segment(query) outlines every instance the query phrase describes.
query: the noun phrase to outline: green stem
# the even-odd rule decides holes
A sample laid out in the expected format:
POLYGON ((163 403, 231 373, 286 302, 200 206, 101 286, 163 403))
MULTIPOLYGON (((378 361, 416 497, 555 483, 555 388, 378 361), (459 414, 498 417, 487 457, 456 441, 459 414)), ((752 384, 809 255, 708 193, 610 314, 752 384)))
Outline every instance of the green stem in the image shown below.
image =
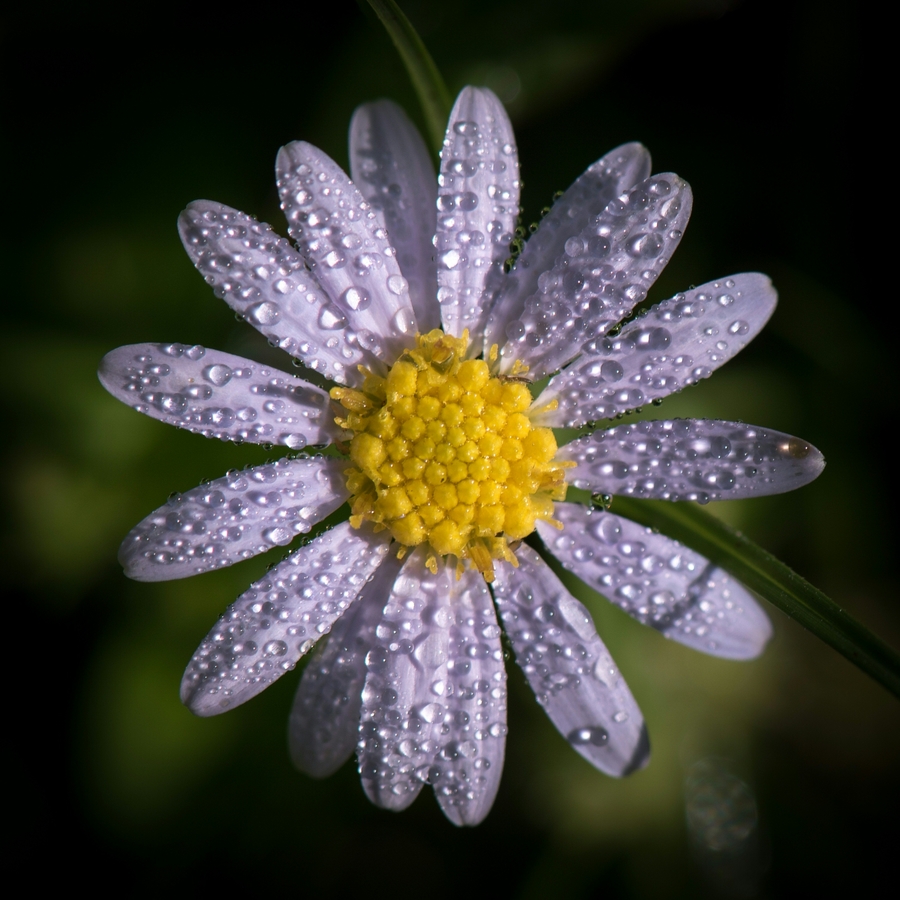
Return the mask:
POLYGON ((421 103, 433 149, 439 153, 442 146, 447 122, 451 108, 451 98, 446 86, 434 62, 417 32, 394 0, 367 0, 381 21, 402 58, 421 103))
POLYGON ((653 502, 618 496, 613 498, 612 512, 654 528, 694 549, 732 574, 748 587, 790 616, 881 684, 895 696, 900 697, 900 655, 874 635, 828 597, 776 558, 741 534, 691 503, 653 502))

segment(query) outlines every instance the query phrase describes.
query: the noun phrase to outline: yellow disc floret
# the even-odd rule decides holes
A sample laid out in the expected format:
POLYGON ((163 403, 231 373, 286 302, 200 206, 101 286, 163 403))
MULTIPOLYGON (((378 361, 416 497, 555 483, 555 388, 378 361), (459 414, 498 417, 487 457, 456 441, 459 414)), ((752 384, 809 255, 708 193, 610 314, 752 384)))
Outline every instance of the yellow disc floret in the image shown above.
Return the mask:
POLYGON ((528 385, 517 379, 493 376, 486 360, 465 358, 469 335, 456 338, 437 330, 416 337, 416 349, 406 351, 383 378, 366 371, 362 389, 334 388, 330 396, 345 408, 346 416, 335 421, 353 434, 348 455, 355 466, 345 472, 351 499, 351 524, 357 528, 366 520, 390 532, 404 554, 408 548, 427 543, 431 550, 428 563, 434 569, 437 556, 455 556, 461 566, 468 560, 491 581, 494 560, 505 560, 515 565, 514 545, 532 532, 538 519, 553 522, 553 501, 566 497, 565 470, 571 463, 553 462, 558 448, 552 430, 531 424, 532 398, 528 385))

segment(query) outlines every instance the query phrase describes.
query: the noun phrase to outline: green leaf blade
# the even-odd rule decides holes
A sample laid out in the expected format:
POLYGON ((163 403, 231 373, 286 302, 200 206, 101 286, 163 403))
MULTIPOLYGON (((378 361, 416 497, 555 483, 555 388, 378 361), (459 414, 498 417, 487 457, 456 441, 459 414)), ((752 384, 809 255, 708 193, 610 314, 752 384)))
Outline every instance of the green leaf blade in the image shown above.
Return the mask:
POLYGON ((442 145, 447 122, 451 108, 450 94, 436 65, 415 29, 394 0, 367 0, 386 29, 405 65, 422 107, 432 148, 439 153, 442 145))
POLYGON ((740 533, 693 504, 638 500, 617 496, 611 504, 614 512, 647 526, 652 527, 692 548, 729 572, 756 593, 780 609, 865 672, 896 696, 900 698, 900 655, 853 618, 849 613, 775 557, 740 533))

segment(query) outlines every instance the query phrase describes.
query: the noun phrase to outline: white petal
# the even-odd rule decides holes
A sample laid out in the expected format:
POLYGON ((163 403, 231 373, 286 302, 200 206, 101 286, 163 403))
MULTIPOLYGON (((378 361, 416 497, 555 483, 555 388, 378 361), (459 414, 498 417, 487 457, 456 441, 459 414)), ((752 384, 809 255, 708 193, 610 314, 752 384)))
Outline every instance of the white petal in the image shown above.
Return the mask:
POLYGON ((445 708, 442 727, 436 738, 438 748, 429 778, 439 803, 447 817, 457 825, 476 825, 484 819, 493 804, 499 785, 503 767, 506 733, 506 675, 500 639, 500 631, 490 594, 481 574, 469 568, 452 584, 450 640, 447 683, 443 693, 445 708))
POLYGON ((394 586, 376 630, 377 643, 366 656, 367 671, 364 688, 358 751, 361 777, 365 792, 375 805, 394 810, 403 809, 413 801, 429 777, 436 750, 435 733, 442 723, 445 710, 452 608, 450 602, 456 571, 441 563, 435 576, 426 569, 424 552, 420 548, 409 556, 394 586))
POLYGON ((517 152, 513 130, 502 104, 492 92, 483 88, 466 87, 460 94, 451 113, 441 155, 435 243, 438 271, 438 297, 444 331, 459 337, 468 327, 474 356, 481 352, 484 322, 491 304, 504 279, 503 266, 508 257, 518 214, 520 189, 517 152))
POLYGON ((535 551, 524 544, 516 551, 520 567, 500 566, 493 588, 505 630, 512 643, 516 657, 539 701, 558 730, 586 760, 608 774, 619 777, 642 767, 649 761, 649 740, 640 710, 596 630, 587 609, 573 597, 535 551))
POLYGON ((790 435, 741 423, 716 420, 675 419, 639 422, 596 431, 564 446, 559 452, 558 459, 575 461, 578 465, 568 481, 576 487, 596 493, 678 501, 684 500, 706 502, 711 500, 736 499, 780 493, 800 487, 814 480, 824 469, 824 457, 815 447, 790 435))
POLYGON ((198 716, 212 716, 246 702, 294 667, 299 659, 330 629, 334 621, 348 609, 387 552, 387 542, 366 530, 356 530, 346 522, 323 534, 273 568, 232 604, 200 645, 186 669, 181 686, 181 700, 198 716))
POLYGON ((276 165, 279 191, 290 233, 319 283, 351 325, 359 344, 390 365, 403 350, 414 343, 416 324, 407 285, 390 244, 381 212, 371 206, 336 163, 321 150, 305 142, 293 142, 279 150, 276 165))
POLYGON ((577 427, 591 421, 612 417, 668 395, 709 376, 746 346, 766 324, 776 305, 777 295, 766 275, 747 273, 708 283, 653 306, 646 315, 625 327, 617 337, 605 336, 587 344, 580 359, 553 379, 541 397, 541 404, 557 399, 559 407, 536 418, 543 425, 577 427))
POLYGON ((557 503, 554 514, 565 526, 562 533, 539 521, 538 530, 547 547, 567 569, 634 618, 678 642, 711 655, 733 659, 752 659, 761 653, 772 634, 769 619, 754 599, 738 581, 697 553, 671 539, 618 516, 569 503, 557 503))
POLYGON ((650 175, 650 154, 640 143, 629 143, 612 150, 586 170, 553 205, 525 246, 514 267, 507 276, 500 294, 490 311, 484 340, 485 356, 493 344, 504 345, 508 336, 506 327, 523 313, 526 299, 537 292, 539 276, 551 269, 565 252, 565 244, 572 237, 580 234, 594 218, 601 214, 609 203, 650 175))
POLYGON ((526 300, 523 315, 506 327, 508 341, 501 351, 501 371, 508 372, 516 359, 529 366, 528 377, 535 381, 556 371, 579 354, 583 345, 606 333, 647 296, 648 289, 665 266, 680 241, 691 210, 691 192, 688 184, 672 173, 652 176, 609 204, 603 212, 565 242, 563 256, 538 280, 538 291, 526 300))
POLYGON ((188 255, 220 298, 271 341, 309 367, 338 382, 355 385, 363 383, 356 366, 377 364, 375 358, 358 345, 351 320, 332 303, 307 270, 303 259, 286 240, 274 233, 270 227, 241 212, 211 201, 194 201, 179 217, 179 232, 188 255))
POLYGON ((290 542, 339 507, 348 497, 343 475, 347 461, 334 458, 285 459, 244 470, 231 470, 228 474, 182 494, 173 494, 166 504, 153 512, 133 528, 120 547, 119 559, 128 577, 141 581, 160 581, 177 579, 224 567, 290 542))
POLYGON ((170 424, 211 437, 256 443, 280 444, 295 450, 311 445, 331 443, 341 432, 334 423, 327 393, 289 374, 231 354, 177 343, 147 344, 120 347, 104 356, 98 375, 102 384, 113 396, 145 414, 170 424))
POLYGON ((381 619, 384 606, 400 567, 395 553, 388 553, 375 574, 346 613, 337 620, 327 638, 318 644, 304 672, 296 694, 289 722, 289 746, 293 762, 301 771, 318 778, 324 778, 336 771, 352 754, 357 745, 362 701, 361 693, 366 673, 365 658, 376 642, 375 629, 381 619))
POLYGON ((395 249, 400 268, 409 285, 409 292, 419 331, 425 333, 440 326, 440 317, 436 299, 437 281, 433 239, 436 221, 437 183, 430 155, 418 131, 401 108, 388 99, 359 106, 354 114, 350 128, 350 162, 352 179, 366 200, 383 214, 389 238, 395 249))

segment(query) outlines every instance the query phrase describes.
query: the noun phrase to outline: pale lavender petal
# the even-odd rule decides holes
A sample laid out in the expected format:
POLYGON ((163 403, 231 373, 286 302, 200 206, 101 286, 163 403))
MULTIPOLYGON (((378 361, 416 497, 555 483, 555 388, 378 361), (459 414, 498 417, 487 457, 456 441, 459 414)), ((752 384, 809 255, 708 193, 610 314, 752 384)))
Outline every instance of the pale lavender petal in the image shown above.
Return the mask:
POLYGON ((822 472, 825 464, 822 454, 813 446, 787 434, 740 423, 716 420, 675 419, 639 422, 596 431, 564 446, 558 454, 558 459, 576 461, 577 467, 567 480, 576 487, 596 493, 678 501, 688 500, 705 503, 711 500, 736 499, 787 492, 811 482, 822 472))
POLYGON ((375 805, 394 810, 403 809, 413 801, 429 776, 437 748, 435 733, 443 721, 449 657, 450 627, 453 617, 450 599, 454 591, 455 569, 441 563, 435 576, 426 568, 424 550, 418 549, 411 554, 396 581, 376 630, 377 643, 366 656, 367 673, 364 686, 358 752, 361 778, 365 792, 375 805))
POLYGON ((199 646, 186 669, 181 686, 181 700, 198 716, 212 716, 246 702, 294 667, 298 661, 349 607, 385 556, 388 546, 382 537, 344 522, 322 535, 278 564, 233 603, 199 646))
POLYGON ((506 731, 506 675, 500 639, 500 630, 489 591, 481 574, 470 567, 452 584, 450 640, 447 682, 442 694, 444 705, 443 724, 436 736, 438 749, 428 778, 445 815, 456 825, 477 825, 488 814, 496 796, 503 768, 506 731))
POLYGON ((650 175, 650 154, 640 143, 629 143, 612 150, 586 170, 553 205, 525 246, 514 267, 508 275, 501 291, 489 314, 484 340, 485 356, 493 344, 504 345, 507 339, 506 327, 523 313, 526 299, 538 291, 538 279, 545 272, 550 271, 564 253, 567 240, 579 234, 615 199, 650 175))
POLYGON ((578 427, 590 421, 612 417, 668 395, 709 376, 746 346, 765 325, 775 308, 778 296, 767 277, 757 273, 747 273, 708 283, 651 307, 646 315, 629 324, 616 337, 604 336, 586 344, 582 358, 553 378, 541 396, 541 405, 557 399, 559 406, 534 418, 540 425, 556 427, 578 427))
POLYGON ((321 150, 305 142, 294 142, 281 148, 276 161, 277 182, 290 233, 319 283, 351 324, 361 345, 382 361, 391 364, 404 349, 414 345, 416 324, 407 285, 390 244, 381 212, 369 204, 341 168, 321 150))
POLYGON ((340 383, 358 385, 363 382, 357 366, 378 364, 375 358, 358 344, 352 317, 343 312, 330 300, 307 270, 303 259, 287 240, 275 234, 269 226, 223 204, 202 200, 191 203, 179 218, 179 231, 188 256, 219 297, 272 342, 314 370, 340 383))
POLYGON ((178 579, 221 568, 289 543, 339 507, 348 497, 343 475, 347 462, 341 458, 285 459, 244 470, 232 470, 224 476, 181 494, 173 494, 165 505, 153 512, 132 529, 120 547, 119 560, 129 578, 141 581, 160 581, 178 579))
POLYGON ((615 776, 625 775, 646 765, 649 759, 649 740, 640 709, 595 629, 588 610, 569 593, 554 573, 533 549, 523 544, 516 552, 520 564, 517 569, 505 565, 500 567, 493 588, 505 630, 513 646, 517 661, 552 722, 578 753, 603 772, 615 776))
POLYGON ((381 620, 384 607, 401 565, 395 553, 389 553, 349 609, 335 623, 327 638, 318 644, 304 672, 296 694, 289 722, 289 746, 293 762, 301 770, 314 777, 324 778, 336 771, 353 753, 358 741, 363 686, 366 672, 365 658, 376 642, 375 629, 381 620))
POLYGON ((441 155, 435 242, 438 271, 438 297, 444 331, 456 336, 469 329, 473 353, 480 354, 484 324, 494 297, 504 282, 503 264, 508 257, 519 208, 520 188, 517 151, 512 127, 501 102, 490 90, 468 86, 459 95, 451 113, 441 155))
POLYGON ((357 107, 350 128, 350 162, 352 179, 368 202, 382 213, 401 270, 408 283, 410 297, 420 332, 425 333, 440 326, 440 316, 436 298, 437 280, 433 239, 436 223, 437 183, 430 155, 421 136, 404 111, 392 101, 382 100, 357 107))
POLYGON ((663 535, 612 514, 570 503, 557 503, 554 515, 565 525, 562 533, 539 521, 537 530, 547 547, 566 569, 642 623, 655 629, 668 638, 705 653, 729 659, 752 659, 761 653, 772 634, 769 619, 747 590, 735 579, 696 552, 663 535))
POLYGON ((104 356, 98 375, 101 382, 112 395, 144 414, 184 429, 225 440, 278 444, 297 450, 309 445, 328 444, 341 434, 334 422, 327 393, 289 374, 232 354, 178 343, 146 343, 121 347, 104 356))
POLYGON ((578 234, 574 234, 564 243, 564 253, 550 270, 539 277, 537 292, 526 300, 523 315, 506 326, 507 343, 501 350, 501 372, 510 371, 516 359, 529 366, 528 378, 535 381, 556 371, 579 354, 583 345, 605 334, 647 296, 647 292, 676 249, 688 220, 691 207, 691 192, 687 183, 672 173, 651 177, 611 203, 578 234))

